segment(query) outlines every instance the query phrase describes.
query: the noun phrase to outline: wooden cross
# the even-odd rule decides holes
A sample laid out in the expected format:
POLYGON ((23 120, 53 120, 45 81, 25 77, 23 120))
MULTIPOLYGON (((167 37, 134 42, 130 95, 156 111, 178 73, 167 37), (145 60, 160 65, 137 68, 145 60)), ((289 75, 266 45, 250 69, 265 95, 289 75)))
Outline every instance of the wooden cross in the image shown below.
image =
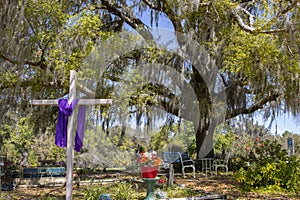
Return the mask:
MULTIPOLYGON (((67 165, 66 186, 66 200, 72 200, 73 180, 73 153, 74 155, 73 148, 73 143, 74 137, 73 139, 74 126, 75 112, 72 112, 71 116, 68 117, 67 136, 67 165)), ((71 69, 70 74, 70 80, 69 95, 69 99, 68 101, 69 105, 75 99, 76 95, 76 71, 71 69)), ((77 105, 91 105, 108 104, 112 104, 112 100, 110 99, 79 99, 79 101, 77 105)), ((58 99, 54 99, 56 100, 33 100, 31 104, 34 105, 58 105, 58 99)))

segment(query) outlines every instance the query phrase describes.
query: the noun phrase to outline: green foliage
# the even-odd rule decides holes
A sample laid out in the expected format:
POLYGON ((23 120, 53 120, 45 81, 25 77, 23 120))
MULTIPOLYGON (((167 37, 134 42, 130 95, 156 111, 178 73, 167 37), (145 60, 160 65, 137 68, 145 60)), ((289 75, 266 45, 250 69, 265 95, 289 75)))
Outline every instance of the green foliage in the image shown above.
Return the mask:
POLYGON ((214 153, 217 154, 222 154, 224 150, 226 152, 227 152, 231 151, 234 143, 235 137, 234 133, 228 131, 225 133, 224 134, 221 130, 219 131, 215 131, 214 136, 214 153))
POLYGON ((0 141, 2 141, 1 150, 1 152, 5 152, 4 156, 6 156, 10 159, 12 159, 15 165, 18 165, 20 161, 22 158, 22 153, 26 151, 28 153, 29 157, 30 164, 34 165, 36 162, 33 155, 34 153, 31 145, 32 145, 34 137, 32 129, 28 120, 28 118, 20 118, 17 123, 15 127, 7 126, 9 125, 4 125, 0 132, 0 141))
POLYGON ((84 190, 84 196, 86 200, 98 200, 101 194, 110 194, 111 198, 115 199, 130 200, 135 199, 135 194, 134 196, 135 190, 133 187, 132 183, 128 183, 124 182, 126 183, 118 183, 113 185, 109 187, 99 186, 93 186, 89 187, 84 190))
POLYGON ((196 139, 193 139, 193 142, 189 145, 187 150, 190 157, 192 158, 196 158, 197 156, 196 141, 196 139))
POLYGON ((196 149, 194 149, 195 145, 195 136, 193 128, 192 123, 188 122, 189 121, 182 120, 181 124, 176 123, 172 123, 165 125, 156 133, 152 135, 151 140, 150 148, 155 150, 158 151, 188 151, 191 158, 195 158, 196 156, 196 149))
POLYGON ((80 69, 83 61, 86 57, 92 50, 96 40, 100 41, 101 40, 106 39, 112 35, 111 33, 104 32, 100 30, 102 24, 101 20, 97 14, 88 11, 84 11, 75 15, 69 15, 69 20, 68 24, 58 36, 57 34, 58 41, 51 43, 52 47, 50 53, 50 58, 55 59, 55 67, 57 70, 61 70, 65 69, 67 71, 74 69, 80 69), (76 43, 76 45, 62 46, 63 43, 76 43))
POLYGON ((36 136, 35 135, 34 141, 32 145, 33 150, 34 148, 34 153, 35 159, 52 161, 54 163, 61 162, 59 161, 64 161, 66 156, 66 149, 56 146, 54 140, 55 142, 55 136, 52 134, 48 132, 43 133, 45 134, 40 134, 36 136), (47 146, 47 148, 44 147, 47 146))
POLYGON ((0 193, 0 200, 5 200, 12 199, 9 195, 4 193, 0 193))
POLYGON ((25 118, 20 118, 15 126, 3 125, 0 131, 0 148, 1 152, 6 152, 1 156, 7 156, 9 160, 11 160, 14 162, 15 166, 19 166, 20 162, 23 158, 22 153, 27 151, 28 155, 28 165, 32 166, 36 166, 39 164, 38 161, 39 159, 44 160, 60 161, 65 159, 65 150, 56 146, 54 143, 54 136, 46 132, 45 134, 39 135, 34 136, 34 132, 32 127, 30 124, 31 117, 27 117, 25 118), (47 146, 47 148, 44 147, 47 146))
POLYGON ((163 147, 171 141, 169 137, 170 133, 169 127, 165 126, 160 130, 160 131, 152 135, 151 142, 151 149, 156 150, 162 149, 163 147))
POLYGON ((120 129, 111 129, 108 136, 99 126, 98 128, 86 131, 84 140, 85 144, 83 151, 75 155, 75 161, 78 167, 88 168, 109 167, 122 167, 129 166, 134 158, 134 151, 138 144, 134 144, 132 140, 128 139, 126 135, 122 138, 120 138, 120 129), (120 139, 123 139, 124 144, 118 145, 120 139))
MULTIPOLYGON (((100 195, 103 194, 109 194, 112 199, 125 200, 140 199, 144 199, 146 194, 146 188, 145 183, 119 182, 121 183, 115 183, 101 186, 97 185, 88 186, 87 188, 84 188, 84 199, 91 200, 97 199, 98 200, 100 195)), ((190 196, 200 196, 202 195, 202 191, 196 190, 194 190, 190 188, 184 188, 184 189, 176 187, 167 187, 169 188, 164 188, 164 190, 169 198, 189 197, 190 196)))
POLYGON ((105 194, 107 191, 107 189, 103 187, 96 185, 95 186, 91 186, 87 188, 85 188, 83 194, 84 192, 84 199, 87 200, 98 200, 101 194, 105 194))
POLYGON ((112 187, 110 190, 115 192, 112 194, 112 198, 115 199, 130 200, 134 199, 134 195, 135 191, 134 192, 133 184, 131 183, 118 183, 118 184, 112 187))
POLYGON ((267 140, 267 141, 259 144, 256 149, 255 158, 251 164, 248 169, 240 168, 239 170, 235 175, 236 180, 242 184, 244 188, 249 190, 254 189, 265 188, 279 190, 288 190, 294 192, 298 192, 300 188, 300 158, 293 156, 287 157, 286 151, 282 150, 281 145, 275 141, 271 141, 267 140))

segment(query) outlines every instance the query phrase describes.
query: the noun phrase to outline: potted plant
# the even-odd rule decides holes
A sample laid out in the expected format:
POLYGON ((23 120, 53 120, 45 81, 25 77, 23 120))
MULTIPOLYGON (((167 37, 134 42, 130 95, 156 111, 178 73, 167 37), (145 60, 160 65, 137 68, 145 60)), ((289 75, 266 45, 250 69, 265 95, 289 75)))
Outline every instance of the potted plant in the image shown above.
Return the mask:
POLYGON ((137 161, 141 167, 141 172, 142 178, 154 178, 157 176, 158 170, 158 166, 159 166, 161 162, 161 158, 158 157, 156 151, 149 151, 151 152, 146 152, 138 153, 137 161))

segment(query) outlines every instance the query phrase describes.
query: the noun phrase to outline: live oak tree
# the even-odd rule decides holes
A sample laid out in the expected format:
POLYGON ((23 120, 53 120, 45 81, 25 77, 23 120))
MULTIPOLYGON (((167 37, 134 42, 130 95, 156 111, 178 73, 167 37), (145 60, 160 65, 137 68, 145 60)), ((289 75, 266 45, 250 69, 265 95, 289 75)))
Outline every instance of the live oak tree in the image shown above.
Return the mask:
MULTIPOLYGON (((49 1, 43 0, 13 1, 3 0, 0 6, 0 37, 1 45, 0 50, 1 74, 0 81, 1 95, 1 124, 13 124, 12 121, 31 113, 35 133, 45 131, 46 126, 53 126, 56 110, 50 108, 32 109, 27 101, 35 98, 55 98, 67 94, 69 70, 74 69, 80 72, 82 68, 82 62, 95 46, 119 31, 127 29, 134 30, 147 40, 154 37, 147 26, 160 26, 162 21, 169 23, 175 32, 178 45, 183 45, 179 34, 187 34, 207 50, 218 68, 218 74, 227 94, 226 109, 226 119, 230 119, 242 114, 250 114, 262 109, 266 117, 274 117, 281 110, 297 114, 299 110, 299 70, 300 66, 299 7, 299 0, 273 1, 243 0, 239 1, 189 0, 180 1, 174 0, 139 0, 127 1, 123 0, 73 1, 49 1)), ((141 63, 159 63, 166 65, 179 72, 183 81, 188 80, 196 95, 199 103, 199 125, 195 131, 197 152, 203 144, 203 139, 211 122, 211 98, 203 78, 190 61, 158 47, 154 44, 152 48, 142 49, 127 54, 109 64, 102 80, 97 80, 95 93, 96 97, 109 98, 123 74, 135 68, 141 63)), ((154 120, 149 118, 149 108, 153 105, 156 96, 162 97, 159 103, 173 118, 175 123, 181 122, 175 120, 185 117, 178 108, 179 103, 176 94, 158 85, 148 84, 141 88, 128 102, 127 107, 136 105, 136 123, 145 118, 149 127, 154 120)), ((103 128, 108 130, 109 126, 120 119, 109 112, 108 108, 103 107, 101 116, 103 128)), ((120 138, 126 134, 126 127, 122 127, 120 138)))
MULTIPOLYGON (((250 114, 265 107, 265 117, 274 117, 280 109, 296 113, 298 106, 299 83, 298 79, 299 65, 299 50, 297 46, 299 42, 296 38, 298 31, 297 21, 299 17, 297 1, 283 2, 271 1, 267 3, 256 1, 233 2, 229 1, 217 2, 173 1, 137 1, 129 5, 123 1, 101 1, 102 5, 114 16, 119 18, 136 30, 147 39, 152 37, 143 21, 134 15, 135 10, 143 11, 152 10, 151 22, 156 23, 164 16, 172 23, 174 31, 188 33, 207 49, 215 59, 227 93, 227 105, 228 111, 225 118, 229 119, 241 114, 250 114)), ((197 95, 199 102, 210 102, 208 94, 203 80, 194 67, 190 73, 188 68, 181 67, 183 60, 172 54, 169 58, 173 58, 173 68, 184 74, 189 74, 190 82, 197 95)), ((200 149, 206 130, 209 125, 209 109, 201 109, 200 127, 196 131, 197 150, 200 149)), ((161 61, 165 64, 168 57, 164 54, 156 55, 156 62, 161 61)), ((179 115, 178 111, 168 110, 171 106, 162 104, 166 110, 175 115, 179 115)), ((149 62, 153 61, 145 55, 132 55, 137 59, 141 57, 149 62)), ((162 93, 159 87, 154 87, 157 95, 162 93)), ((177 41, 180 45, 180 37, 177 41)))

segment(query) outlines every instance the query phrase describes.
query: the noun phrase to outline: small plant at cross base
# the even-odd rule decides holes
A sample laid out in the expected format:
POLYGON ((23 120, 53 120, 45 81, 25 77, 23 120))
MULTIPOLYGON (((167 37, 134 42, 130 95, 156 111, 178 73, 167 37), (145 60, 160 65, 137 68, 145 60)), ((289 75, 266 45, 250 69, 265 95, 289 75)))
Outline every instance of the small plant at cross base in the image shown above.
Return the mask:
POLYGON ((158 185, 161 189, 165 189, 167 187, 166 182, 166 177, 160 177, 157 183, 158 183, 158 185))

